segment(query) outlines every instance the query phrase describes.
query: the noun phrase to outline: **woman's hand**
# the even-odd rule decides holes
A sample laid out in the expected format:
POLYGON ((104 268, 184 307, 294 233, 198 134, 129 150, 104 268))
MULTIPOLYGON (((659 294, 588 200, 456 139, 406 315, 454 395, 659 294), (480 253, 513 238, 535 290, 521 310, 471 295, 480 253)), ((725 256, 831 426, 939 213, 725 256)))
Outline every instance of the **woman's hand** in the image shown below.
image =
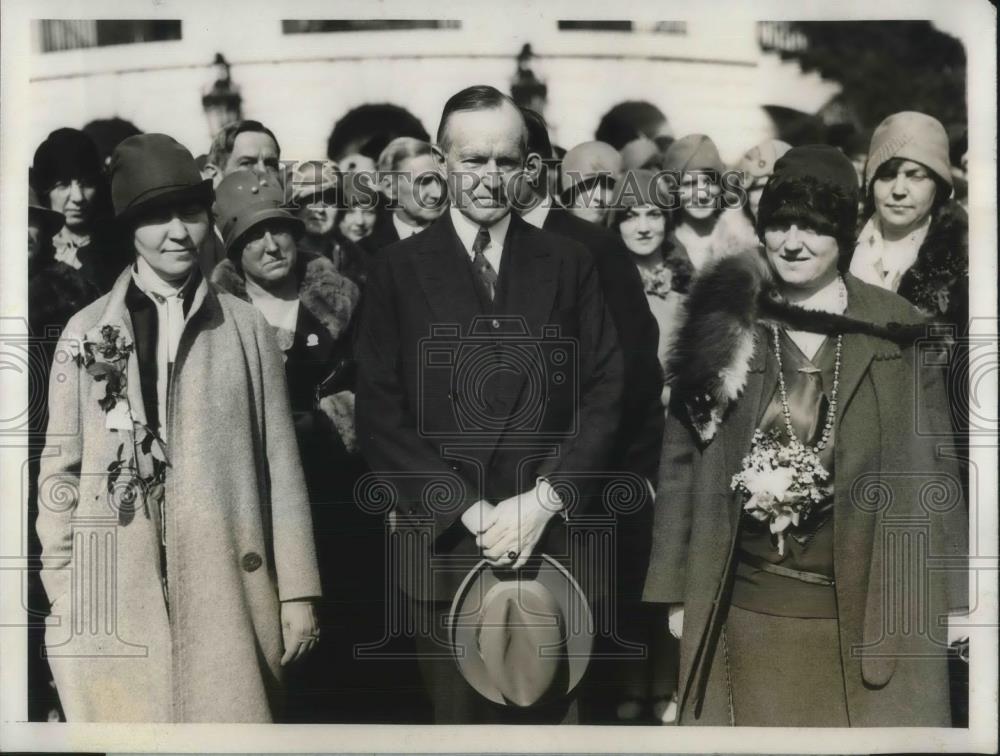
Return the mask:
POLYGON ((284 653, 281 660, 282 666, 301 659, 310 653, 318 642, 320 633, 313 602, 308 600, 301 601, 290 601, 281 603, 281 620, 284 648, 284 653))
POLYGON ((668 605, 668 628, 670 633, 674 638, 679 639, 682 637, 683 624, 684 620, 684 604, 676 603, 668 605))

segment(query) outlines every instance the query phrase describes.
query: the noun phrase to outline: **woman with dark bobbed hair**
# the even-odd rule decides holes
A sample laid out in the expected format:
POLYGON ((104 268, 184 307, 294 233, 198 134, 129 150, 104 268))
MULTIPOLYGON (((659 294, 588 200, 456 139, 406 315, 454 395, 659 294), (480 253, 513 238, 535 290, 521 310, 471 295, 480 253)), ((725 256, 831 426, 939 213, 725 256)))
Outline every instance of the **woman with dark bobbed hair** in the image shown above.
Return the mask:
POLYGON ((851 162, 834 147, 795 147, 778 160, 761 198, 757 223, 764 255, 740 255, 717 262, 694 280, 668 369, 672 390, 656 505, 653 549, 643 598, 669 605, 669 632, 680 638, 679 717, 680 724, 759 726, 948 726, 950 722, 947 616, 967 609, 967 515, 955 460, 937 455, 938 440, 951 434, 941 368, 919 359, 917 345, 925 330, 923 316, 902 298, 847 273, 857 215, 857 177, 851 162), (895 548, 910 538, 949 568, 934 567, 919 551, 895 548), (905 630, 899 620, 917 616, 925 619, 920 632, 905 630))
POLYGON ((130 262, 114 232, 108 183, 104 173, 104 165, 95 144, 83 131, 62 127, 52 132, 37 148, 30 171, 30 183, 44 206, 63 215, 63 225, 51 239, 55 260, 79 271, 81 276, 104 293, 109 290, 116 277, 130 262))

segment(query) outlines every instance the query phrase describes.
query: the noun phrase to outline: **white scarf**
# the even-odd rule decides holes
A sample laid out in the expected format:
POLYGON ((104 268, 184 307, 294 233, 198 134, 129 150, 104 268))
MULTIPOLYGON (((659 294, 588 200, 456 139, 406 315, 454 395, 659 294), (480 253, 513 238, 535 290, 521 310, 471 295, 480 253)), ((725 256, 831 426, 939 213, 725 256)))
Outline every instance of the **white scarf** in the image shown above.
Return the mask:
POLYGON ((78 257, 78 251, 90 242, 90 235, 80 236, 71 233, 67 227, 63 226, 60 230, 52 239, 55 259, 76 269, 80 269, 82 264, 78 257))
POLYGON ((915 263, 930 226, 930 215, 926 217, 919 227, 897 242, 887 243, 876 213, 866 223, 860 234, 851 263, 850 272, 861 280, 873 285, 896 292, 904 275, 915 263))
POLYGON ((288 351, 292 345, 297 325, 300 301, 298 296, 290 299, 284 299, 276 296, 259 285, 249 276, 245 276, 246 290, 251 302, 263 315, 267 321, 276 331, 277 340, 282 351, 288 351))

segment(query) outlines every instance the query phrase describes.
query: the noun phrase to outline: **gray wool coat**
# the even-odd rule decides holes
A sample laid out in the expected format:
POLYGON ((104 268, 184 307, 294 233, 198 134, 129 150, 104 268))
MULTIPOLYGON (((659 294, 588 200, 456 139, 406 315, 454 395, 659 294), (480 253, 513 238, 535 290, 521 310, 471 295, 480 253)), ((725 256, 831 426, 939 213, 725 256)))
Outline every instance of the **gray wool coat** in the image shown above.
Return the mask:
MULTIPOLYGON (((950 722, 945 615, 967 608, 967 512, 955 457, 946 450, 954 447, 942 369, 919 346, 902 346, 871 334, 844 335, 835 447, 834 566, 846 697, 851 726, 948 726, 950 722)), ((744 389, 707 445, 689 428, 680 401, 673 404, 667 421, 656 501, 653 548, 644 593, 646 602, 682 603, 685 611, 679 676, 680 724, 730 725, 725 678, 711 660, 723 651, 719 639, 728 601, 742 500, 729 486, 751 446, 752 435, 776 385, 777 370, 767 331, 759 324, 744 389)), ((920 316, 904 299, 847 275, 848 316, 872 323, 915 323, 920 316)))
MULTIPOLYGON (((68 721, 157 722, 270 722, 280 704, 283 644, 279 602, 320 595, 310 511, 288 403, 282 359, 269 326, 252 306, 202 284, 194 296, 173 367, 166 432, 170 463, 165 488, 166 592, 160 579, 158 508, 138 506, 132 513, 107 491, 107 470, 121 443, 130 450, 135 433, 107 428, 107 415, 98 404, 105 388, 70 358, 77 340, 100 324, 114 324, 134 340, 130 315, 124 303, 131 275, 127 268, 110 293, 73 316, 58 346, 51 376, 46 446, 40 468, 38 532, 42 546, 42 577, 52 608, 46 631, 46 651, 68 721)), ((146 421, 135 354, 127 360, 127 397, 135 420, 146 421)), ((148 471, 150 460, 140 447, 137 459, 141 470, 148 471)))

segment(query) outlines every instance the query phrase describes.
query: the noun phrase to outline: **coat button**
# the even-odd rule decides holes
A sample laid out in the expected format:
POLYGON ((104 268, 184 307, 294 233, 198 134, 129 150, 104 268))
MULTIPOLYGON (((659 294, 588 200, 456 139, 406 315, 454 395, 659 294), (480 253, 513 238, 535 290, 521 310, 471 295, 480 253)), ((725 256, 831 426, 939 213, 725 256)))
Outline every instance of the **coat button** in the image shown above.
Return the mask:
POLYGON ((498 319, 494 319, 491 321, 491 325, 493 329, 497 329, 500 327, 500 323, 498 319))
POLYGON ((254 552, 251 552, 244 555, 242 559, 242 566, 245 571, 252 572, 258 569, 262 565, 263 561, 260 555, 254 552))

